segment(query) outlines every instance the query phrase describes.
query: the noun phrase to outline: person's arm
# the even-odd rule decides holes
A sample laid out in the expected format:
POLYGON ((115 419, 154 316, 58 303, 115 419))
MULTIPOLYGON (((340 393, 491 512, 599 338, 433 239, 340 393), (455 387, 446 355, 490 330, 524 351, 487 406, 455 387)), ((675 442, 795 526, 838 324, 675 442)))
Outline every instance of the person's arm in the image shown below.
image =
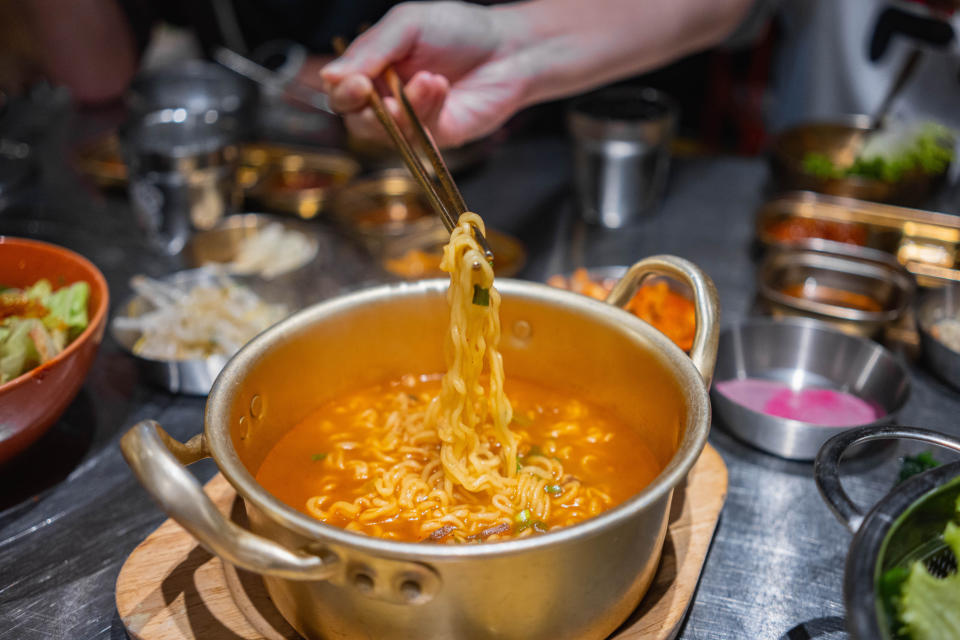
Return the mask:
POLYGON ((96 103, 115 99, 121 95, 136 70, 137 56, 134 39, 122 10, 115 0, 26 0, 24 4, 33 35, 37 40, 37 48, 40 53, 43 70, 52 82, 68 87, 76 100, 85 103, 96 103))
MULTIPOLYGON (((442 145, 455 145, 492 132, 520 108, 549 99, 570 95, 648 70, 722 41, 737 25, 751 0, 533 0, 488 8, 454 2, 408 3, 396 7, 380 22, 357 39, 340 59, 325 68, 321 75, 337 109, 346 114, 349 127, 361 136, 380 137, 382 133, 367 103, 372 77, 378 76, 389 63, 406 79, 409 98, 442 145)), ((388 99, 388 107, 398 114, 397 105, 388 99)))

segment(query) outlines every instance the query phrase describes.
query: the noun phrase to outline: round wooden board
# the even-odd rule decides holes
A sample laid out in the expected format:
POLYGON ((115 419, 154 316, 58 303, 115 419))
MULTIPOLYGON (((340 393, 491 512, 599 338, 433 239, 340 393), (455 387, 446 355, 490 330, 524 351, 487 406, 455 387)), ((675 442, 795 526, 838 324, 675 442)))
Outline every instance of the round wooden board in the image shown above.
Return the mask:
MULTIPOLYGON (((258 575, 240 571, 211 555, 177 524, 168 519, 133 551, 121 569, 116 586, 116 607, 130 636, 137 640, 293 640, 299 637, 273 605, 258 575)), ((660 566, 651 586, 638 607, 609 640, 670 640, 676 635, 693 596, 726 495, 727 470, 721 456, 708 444, 684 484, 675 494, 660 566)), ((213 501, 235 521, 244 522, 243 506, 231 487, 219 473, 204 488, 213 501)))

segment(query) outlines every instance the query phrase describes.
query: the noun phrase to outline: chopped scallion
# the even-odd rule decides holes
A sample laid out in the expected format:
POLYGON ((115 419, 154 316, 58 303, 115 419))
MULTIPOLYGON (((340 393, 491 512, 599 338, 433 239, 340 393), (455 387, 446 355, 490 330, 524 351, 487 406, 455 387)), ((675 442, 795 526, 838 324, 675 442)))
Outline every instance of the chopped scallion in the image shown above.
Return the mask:
POLYGON ((325 453, 316 453, 311 456, 312 461, 320 461, 324 460, 327 456, 329 454, 325 453))
POLYGON ((475 284, 472 302, 476 305, 483 306, 489 306, 489 289, 480 286, 475 284))
POLYGON ((563 490, 561 486, 556 484, 546 485, 544 488, 545 492, 555 497, 557 497, 562 494, 563 490))
POLYGON ((529 509, 525 509, 515 514, 514 521, 517 526, 517 531, 522 531, 533 524, 532 515, 529 509))

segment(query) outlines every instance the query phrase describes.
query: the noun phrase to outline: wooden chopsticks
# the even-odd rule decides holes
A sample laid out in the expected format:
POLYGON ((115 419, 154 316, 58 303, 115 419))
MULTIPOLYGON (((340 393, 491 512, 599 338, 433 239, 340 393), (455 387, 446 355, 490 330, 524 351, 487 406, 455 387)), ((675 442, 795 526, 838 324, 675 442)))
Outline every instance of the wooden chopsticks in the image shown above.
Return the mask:
MULTIPOLYGON (((423 163, 420 156, 404 135, 401 128, 386 108, 381 97, 374 87, 369 96, 372 109, 398 150, 411 173, 423 190, 431 204, 449 232, 457 226, 460 215, 468 210, 466 204, 449 171, 435 142, 427 129, 419 119, 406 96, 401 80, 392 66, 387 66, 382 76, 391 92, 404 111, 413 131, 414 137, 428 161, 437 180, 435 181, 423 163)), ((493 253, 480 229, 473 226, 474 235, 484 252, 486 259, 492 263, 493 253)), ((341 56, 346 47, 342 38, 335 38, 334 43, 335 52, 341 56)))

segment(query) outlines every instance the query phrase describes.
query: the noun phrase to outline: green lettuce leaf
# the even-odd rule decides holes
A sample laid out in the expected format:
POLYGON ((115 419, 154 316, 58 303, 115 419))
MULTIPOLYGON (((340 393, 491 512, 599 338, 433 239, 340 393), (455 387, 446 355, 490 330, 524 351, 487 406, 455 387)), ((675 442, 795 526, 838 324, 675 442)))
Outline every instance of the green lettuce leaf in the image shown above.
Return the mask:
POLYGON ((69 340, 76 338, 88 326, 88 316, 87 311, 90 289, 88 283, 80 281, 51 293, 42 301, 49 311, 48 316, 44 318, 44 324, 51 330, 66 330, 69 340))
MULTIPOLYGON (((955 572, 943 578, 938 578, 931 575, 922 562, 916 560, 910 568, 910 572, 903 585, 901 597, 898 603, 899 617, 908 636, 914 640, 955 640, 960 637, 960 572, 955 572)), ((945 542, 956 558, 960 558, 960 526, 950 521, 945 530, 943 536, 945 542)), ((960 512, 960 500, 958 500, 958 512, 960 512)))
POLYGON ((31 331, 38 327, 43 328, 42 323, 36 319, 25 319, 9 318, 6 323, 6 327, 10 332, 0 345, 0 383, 4 383, 23 374, 40 363, 40 355, 31 336, 31 331))

